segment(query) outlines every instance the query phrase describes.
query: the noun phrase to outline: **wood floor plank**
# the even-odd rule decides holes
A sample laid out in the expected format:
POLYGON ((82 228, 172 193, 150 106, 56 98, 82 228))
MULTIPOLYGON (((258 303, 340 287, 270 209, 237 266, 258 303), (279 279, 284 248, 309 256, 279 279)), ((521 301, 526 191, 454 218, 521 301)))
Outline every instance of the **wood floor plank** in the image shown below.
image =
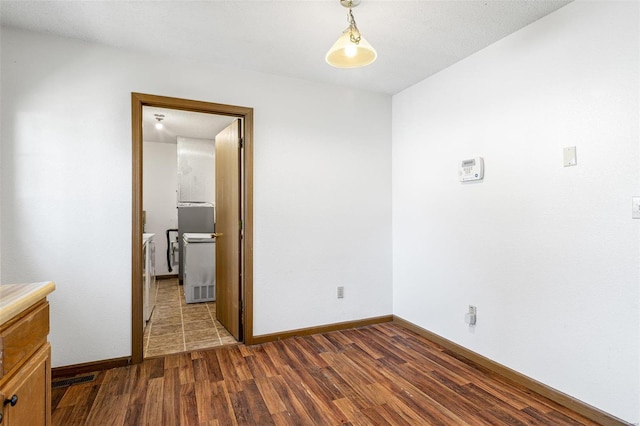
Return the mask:
POLYGON ((475 385, 493 395, 497 398, 507 403, 511 406, 520 410, 531 407, 539 410, 545 414, 560 406, 553 402, 528 390, 512 384, 505 379, 492 375, 491 379, 474 381, 475 385))
POLYGON ((199 357, 192 361, 195 383, 206 381, 210 381, 210 375, 208 367, 207 359, 199 357))
MULTIPOLYGON (((386 403, 388 410, 392 411, 396 417, 401 417, 409 425, 441 425, 444 423, 436 419, 429 419, 430 416, 420 414, 415 410, 422 411, 423 407, 413 404, 407 405, 405 402, 405 398, 400 393, 390 396, 386 403)), ((460 422, 459 425, 466 425, 466 422, 460 422)))
POLYGON ((229 390, 228 390, 224 381, 220 381, 211 384, 212 398, 212 402, 215 415, 220 425, 227 425, 234 426, 238 424, 234 414, 229 390))
POLYGON ((326 399, 335 400, 346 396, 344 390, 347 385, 330 367, 323 367, 325 368, 309 369, 307 372, 308 376, 313 380, 315 386, 317 386, 318 392, 324 394, 326 399))
POLYGON ((94 386, 83 387, 80 391, 85 393, 86 397, 81 400, 78 400, 76 404, 70 407, 72 410, 70 411, 71 419, 65 422, 57 423, 53 423, 64 425, 73 423, 78 424, 84 424, 89 415, 91 409, 99 392, 100 386, 99 384, 94 386))
POLYGON ((183 426, 198 426, 199 421, 196 396, 195 391, 195 383, 180 384, 180 420, 179 424, 183 426))
POLYGON ((217 353, 219 363, 223 378, 227 388, 230 393, 242 392, 242 381, 252 378, 252 376, 244 358, 240 354, 239 350, 232 348, 224 348, 217 353))
POLYGON ((307 345, 316 356, 321 353, 330 350, 320 342, 319 338, 323 336, 322 334, 316 334, 314 335, 309 335, 304 337, 304 340, 307 345))
POLYGON ((339 331, 331 332, 323 335, 326 340, 339 352, 343 351, 354 342, 347 338, 339 331))
POLYGON ((266 403, 263 398, 254 380, 248 380, 243 383, 243 397, 248 411, 250 415, 250 420, 249 424, 262 425, 273 425, 275 424, 272 418, 266 403))
POLYGON ((164 381, 163 377, 152 377, 148 382, 146 386, 147 390, 145 404, 142 413, 143 424, 148 426, 162 424, 163 414, 163 393, 164 381))
POLYGON ((367 333, 360 329, 344 330, 344 334, 351 337, 351 339, 358 342, 358 347, 371 355, 372 357, 377 359, 385 357, 387 359, 399 363, 403 363, 407 361, 398 355, 394 348, 389 347, 388 342, 384 337, 374 333, 367 333))
POLYGON ((429 375, 420 375, 413 365, 405 365, 396 367, 399 371, 403 371, 402 375, 406 377, 413 377, 412 384, 435 401, 444 406, 459 418, 465 418, 469 424, 480 426, 494 423, 495 419, 482 414, 483 406, 474 404, 474 402, 466 398, 461 398, 456 384, 454 388, 446 386, 429 375))
POLYGON ((326 338, 326 334, 316 334, 309 337, 313 338, 313 345, 318 348, 317 352, 320 354, 326 352, 331 352, 339 350, 326 338))
POLYGON ((78 415, 74 415, 74 406, 67 406, 63 407, 57 407, 52 413, 52 425, 83 425, 85 418, 78 415))
POLYGON ((194 388, 197 406, 197 415, 200 424, 208 422, 217 418, 217 414, 215 411, 213 403, 213 396, 212 383, 208 380, 197 380, 194 388))
POLYGON ((281 361, 283 367, 290 367, 297 368, 301 362, 307 362, 303 360, 299 360, 297 355, 292 353, 287 347, 288 343, 296 338, 288 339, 278 342, 278 344, 273 346, 274 351, 276 352, 278 357, 281 361))
POLYGON ((391 345, 399 356, 407 362, 411 362, 425 364, 425 368, 429 367, 431 370, 441 368, 440 364, 437 363, 432 355, 436 352, 441 352, 440 348, 435 347, 425 342, 423 343, 419 341, 410 339, 402 338, 395 336, 390 339, 391 345))
POLYGON ((116 426, 123 425, 126 417, 128 406, 129 394, 110 396, 100 392, 94 403, 86 420, 86 424, 91 425, 100 425, 107 424, 116 426))
POLYGON ((394 361, 388 361, 384 358, 377 360, 367 360, 360 356, 354 358, 354 364, 359 363, 364 366, 367 370, 381 374, 386 380, 380 378, 380 381, 386 382, 389 393, 395 394, 406 405, 414 411, 425 421, 429 424, 464 424, 465 422, 448 409, 423 392, 413 384, 413 375, 404 373, 394 361), (423 406, 422 401, 427 403, 423 406))
POLYGON ((367 420, 364 416, 360 408, 355 406, 352 401, 347 398, 342 398, 337 400, 333 401, 333 403, 339 410, 343 415, 344 420, 339 423, 344 423, 348 419, 352 419, 351 424, 356 425, 360 426, 360 425, 364 426, 369 424, 367 420))
MULTIPOLYGON (((67 391, 60 397, 56 407, 64 408, 67 407, 73 407, 77 405, 90 405, 94 402, 88 400, 91 393, 86 390, 95 387, 91 381, 90 383, 80 384, 64 388, 62 389, 67 391)), ((100 386, 98 384, 95 388, 95 393, 99 390, 100 386)), ((94 399, 95 395, 93 395, 94 399)))
POLYGON ((382 406, 375 406, 361 411, 361 413, 366 419, 368 424, 374 424, 378 426, 392 426, 400 424, 399 419, 395 419, 396 423, 392 423, 390 418, 389 420, 387 416, 387 412, 383 411, 382 406))
POLYGON ((373 371, 364 371, 361 369, 356 367, 352 359, 339 353, 324 353, 322 355, 343 380, 355 388, 357 387, 374 383, 376 381, 372 377, 373 371))
MULTIPOLYGON (((284 366, 288 364, 288 360, 281 357, 281 353, 276 349, 281 342, 269 342, 261 345, 271 364, 273 364, 278 370, 284 366)), ((278 373, 276 376, 280 374, 278 373)))
POLYGON ((298 426, 299 424, 300 423, 296 423, 289 412, 285 411, 286 412, 279 412, 272 415, 272 417, 276 426, 298 426))
POLYGON ((333 385, 334 389, 332 391, 334 399, 347 398, 360 409, 362 409, 370 406, 371 402, 366 398, 366 394, 364 394, 358 390, 356 386, 349 384, 331 365, 319 372, 327 385, 333 385))
POLYGON ((383 418, 389 423, 393 425, 411 425, 416 424, 415 421, 407 419, 403 414, 391 408, 389 403, 385 401, 385 403, 379 406, 375 407, 376 411, 380 413, 383 418))
POLYGON ((132 379, 138 368, 131 366, 130 366, 108 370, 104 373, 102 384, 99 391, 112 396, 128 394, 133 386, 132 379))
POLYGON ((208 374, 208 381, 215 382, 222 381, 224 378, 220 367, 219 360, 217 355, 219 351, 212 351, 210 350, 201 352, 203 355, 202 359, 205 361, 208 374))
POLYGON ((244 359, 252 377, 255 379, 272 376, 278 374, 269 357, 263 354, 256 356, 254 355, 245 357, 244 359))
POLYGON ((515 425, 592 426, 597 424, 566 408, 453 355, 438 345, 391 322, 355 329, 287 339, 249 347, 240 345, 183 353, 145 360, 142 364, 97 372, 94 381, 52 391, 52 420, 54 425, 136 425, 182 425, 212 426, 245 425, 461 425, 479 426, 492 425, 515 425))
MULTIPOLYGON (((401 408, 401 412, 408 414, 412 418, 418 418, 420 423, 429 424, 467 424, 452 412, 432 399, 429 395, 423 393, 408 380, 401 376, 394 374, 394 380, 389 380, 383 366, 391 365, 398 366, 391 360, 385 365, 380 362, 387 362, 385 358, 377 360, 372 358, 368 360, 357 348, 353 347, 344 352, 349 354, 348 362, 351 367, 343 371, 348 374, 354 371, 366 371, 371 380, 383 383, 385 397, 394 402, 395 407, 401 408)), ((377 402, 363 391, 367 387, 361 383, 356 385, 356 390, 368 404, 368 408, 377 402)))
POLYGON ((380 324, 375 324, 370 326, 371 329, 388 338, 398 336, 398 332, 399 328, 392 323, 382 323, 380 324))
POLYGON ((300 364, 306 368, 323 367, 327 366, 324 359, 316 353, 314 353, 312 347, 307 345, 307 339, 303 338, 291 338, 293 339, 288 339, 282 342, 284 346, 290 355, 292 357, 300 364))
POLYGON ((229 395, 234 414, 238 425, 242 426, 251 425, 252 423, 251 413, 249 410, 249 405, 247 400, 243 391, 237 391, 229 395))
POLYGON ((140 364, 135 366, 136 368, 131 370, 130 373, 131 378, 129 387, 130 391, 130 398, 129 405, 143 405, 145 404, 147 389, 146 383, 150 380, 150 372, 151 364, 140 364))
POLYGON ((169 426, 177 425, 179 421, 180 409, 180 390, 179 373, 177 367, 165 368, 165 372, 163 378, 162 406, 163 410, 162 419, 162 424, 169 426))
POLYGON ((283 371, 283 378, 288 383, 289 387, 298 400, 302 403, 310 417, 314 419, 326 418, 330 424, 339 424, 343 417, 342 413, 335 409, 330 394, 325 394, 321 388, 304 369, 300 370, 295 370, 287 366, 283 371))
POLYGON ((189 353, 184 353, 177 356, 179 360, 179 364, 178 368, 179 374, 180 384, 183 385, 195 383, 195 374, 193 366, 193 361, 189 353))
POLYGON ((65 387, 60 387, 56 388, 51 389, 51 402, 52 410, 54 410, 59 406, 60 402, 63 398, 67 392, 67 388, 65 387))
POLYGON ((311 418, 307 413, 302 403, 297 398, 294 392, 290 388, 282 376, 275 376, 268 379, 276 392, 285 405, 290 416, 295 424, 314 424, 311 418))
POLYGON ((128 404, 127 410, 123 424, 123 426, 136 426, 144 424, 144 419, 142 416, 142 412, 144 408, 144 404, 128 404))
MULTIPOLYGON (((260 392, 261 396, 265 403, 270 414, 274 415, 280 413, 286 412, 286 406, 280 398, 268 377, 267 376, 263 376, 255 379, 257 387, 260 392)), ((287 415, 287 419, 291 417, 287 415)))

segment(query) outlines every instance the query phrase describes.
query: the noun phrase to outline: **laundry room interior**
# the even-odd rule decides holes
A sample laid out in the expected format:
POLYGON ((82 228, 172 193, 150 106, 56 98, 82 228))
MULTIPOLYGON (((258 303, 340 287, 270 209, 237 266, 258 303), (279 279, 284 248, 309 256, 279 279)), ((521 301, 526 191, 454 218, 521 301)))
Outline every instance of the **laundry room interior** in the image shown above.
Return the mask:
POLYGON ((238 118, 213 114, 143 106, 143 220, 144 354, 144 358, 238 343, 216 318, 216 196, 215 143, 216 135, 237 122, 238 118))

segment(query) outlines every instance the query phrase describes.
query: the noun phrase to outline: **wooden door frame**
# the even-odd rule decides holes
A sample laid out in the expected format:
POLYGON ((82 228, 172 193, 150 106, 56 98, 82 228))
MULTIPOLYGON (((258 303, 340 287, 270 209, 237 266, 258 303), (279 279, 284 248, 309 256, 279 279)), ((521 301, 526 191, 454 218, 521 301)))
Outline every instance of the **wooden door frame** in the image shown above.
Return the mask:
POLYGON ((142 130, 143 106, 181 110, 237 117, 243 119, 244 142, 241 184, 241 191, 244 195, 243 205, 244 217, 244 237, 241 243, 243 257, 240 281, 243 310, 241 314, 244 343, 250 345, 253 341, 253 108, 137 93, 131 93, 132 131, 132 236, 131 240, 132 256, 132 363, 141 363, 144 357, 143 348, 143 321, 142 244, 143 223, 142 218, 143 204, 142 200, 143 190, 143 134, 142 130))

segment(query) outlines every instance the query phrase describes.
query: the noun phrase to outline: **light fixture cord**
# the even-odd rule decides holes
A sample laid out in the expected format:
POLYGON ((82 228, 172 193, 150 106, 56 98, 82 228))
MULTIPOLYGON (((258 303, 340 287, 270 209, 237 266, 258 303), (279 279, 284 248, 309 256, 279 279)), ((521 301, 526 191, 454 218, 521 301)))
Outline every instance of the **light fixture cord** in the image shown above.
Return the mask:
POLYGON ((351 7, 350 7, 348 12, 348 16, 347 16, 350 28, 350 41, 355 44, 358 45, 361 40, 361 35, 357 27, 354 16, 353 15, 351 7))

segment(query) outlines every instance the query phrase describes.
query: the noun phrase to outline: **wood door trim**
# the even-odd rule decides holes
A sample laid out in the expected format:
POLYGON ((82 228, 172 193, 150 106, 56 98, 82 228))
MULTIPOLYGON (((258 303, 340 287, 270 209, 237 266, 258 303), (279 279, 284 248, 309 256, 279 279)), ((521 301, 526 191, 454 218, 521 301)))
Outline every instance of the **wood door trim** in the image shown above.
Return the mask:
POLYGON ((362 319, 343 322, 292 330, 278 332, 276 333, 259 335, 253 337, 253 344, 262 344, 270 342, 277 341, 293 337, 316 335, 337 331, 341 331, 351 329, 390 322, 391 322, 395 319, 392 315, 386 315, 382 316, 366 318, 362 319))
POLYGON ((243 340, 246 346, 254 344, 253 329, 253 145, 253 109, 251 108, 246 111, 244 118, 244 153, 243 158, 244 182, 243 186, 245 203, 244 204, 244 242, 242 246, 243 254, 244 283, 243 294, 244 292, 243 305, 243 322, 242 326, 243 334, 243 340))
POLYGON ((243 119, 244 127, 244 150, 243 154, 244 168, 244 223, 245 227, 243 245, 244 260, 243 309, 242 316, 244 343, 251 346, 253 339, 253 108, 237 106, 139 93, 133 92, 131 96, 132 126, 132 269, 131 283, 132 293, 132 363, 139 363, 143 361, 143 288, 141 272, 142 268, 142 233, 143 229, 142 212, 142 179, 143 163, 142 107, 147 106, 238 117, 243 119))
POLYGON ((79 375, 128 366, 132 364, 132 357, 120 357, 122 358, 117 358, 70 365, 52 368, 51 375, 52 379, 65 378, 73 377, 79 375))

